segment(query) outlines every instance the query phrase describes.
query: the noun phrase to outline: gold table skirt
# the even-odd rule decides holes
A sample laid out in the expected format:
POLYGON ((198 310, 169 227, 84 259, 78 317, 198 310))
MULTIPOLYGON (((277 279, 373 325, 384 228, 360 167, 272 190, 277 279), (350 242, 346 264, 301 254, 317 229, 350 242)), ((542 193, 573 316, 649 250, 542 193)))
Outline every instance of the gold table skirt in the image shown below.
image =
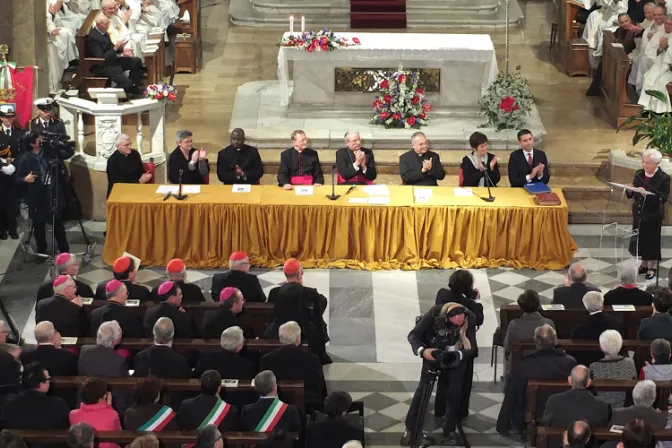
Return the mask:
POLYGON ((454 196, 462 189, 450 187, 389 186, 389 203, 366 204, 367 195, 360 186, 345 196, 348 186, 337 186, 336 193, 342 196, 334 201, 327 199, 331 186, 315 187, 313 196, 303 196, 272 186, 252 186, 251 193, 233 193, 230 186, 201 185, 201 191, 180 202, 173 198, 163 201, 163 195, 156 193, 157 185, 117 184, 107 201, 108 230, 103 255, 104 261, 110 264, 125 251, 139 257, 144 265, 165 266, 170 259, 180 257, 190 268, 216 268, 228 266, 228 257, 233 251, 245 250, 255 266, 275 267, 291 257, 299 258, 305 267, 367 269, 471 268, 509 266, 518 268, 561 269, 570 263, 576 246, 568 231, 568 209, 560 189, 552 190, 563 200, 559 207, 538 207, 524 189, 502 188, 492 189, 496 200, 492 203, 483 202, 477 195, 487 195, 485 189, 473 188, 474 196, 454 196))

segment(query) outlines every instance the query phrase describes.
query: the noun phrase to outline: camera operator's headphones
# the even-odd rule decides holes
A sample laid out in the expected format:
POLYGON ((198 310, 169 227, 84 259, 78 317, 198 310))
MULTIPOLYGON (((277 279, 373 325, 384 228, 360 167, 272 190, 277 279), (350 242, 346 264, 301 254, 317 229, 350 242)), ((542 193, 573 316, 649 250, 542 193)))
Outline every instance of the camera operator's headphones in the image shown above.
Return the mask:
MULTIPOLYGON (((466 311, 465 307, 458 303, 453 302, 449 302, 444 304, 440 312, 439 316, 446 322, 451 318, 459 315, 466 315, 466 311)), ((463 325, 459 329, 459 335, 463 348, 468 350, 471 349, 471 344, 466 334, 468 327, 469 322, 466 316, 463 325)))

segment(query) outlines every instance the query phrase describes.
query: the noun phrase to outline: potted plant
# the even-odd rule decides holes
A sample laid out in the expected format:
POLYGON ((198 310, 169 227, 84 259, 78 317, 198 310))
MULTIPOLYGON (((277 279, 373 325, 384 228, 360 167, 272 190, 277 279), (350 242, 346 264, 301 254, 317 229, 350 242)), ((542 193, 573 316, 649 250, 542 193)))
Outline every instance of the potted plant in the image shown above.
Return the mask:
MULTIPOLYGON (((633 146, 643 140, 648 139, 646 149, 653 148, 658 150, 664 155, 672 155, 672 112, 666 112, 659 114, 651 113, 646 119, 639 116, 630 116, 624 123, 618 127, 617 132, 623 128, 627 129, 631 129, 635 131, 632 141, 633 146)), ((662 92, 655 90, 645 90, 647 94, 663 102, 669 101, 662 92)))

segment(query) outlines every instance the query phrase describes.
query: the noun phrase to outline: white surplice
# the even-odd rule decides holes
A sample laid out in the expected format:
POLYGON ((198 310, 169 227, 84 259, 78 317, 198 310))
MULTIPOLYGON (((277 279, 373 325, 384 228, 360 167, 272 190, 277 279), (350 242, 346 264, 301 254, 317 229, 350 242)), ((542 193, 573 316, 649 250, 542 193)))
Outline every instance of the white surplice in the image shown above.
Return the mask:
MULTIPOLYGON (((86 17, 86 15, 83 16, 75 11, 80 8, 73 2, 73 7, 71 7, 71 2, 63 3, 61 7, 52 17, 53 22, 57 28, 67 28, 76 34, 86 17)), ((57 0, 47 0, 46 3, 48 12, 51 7, 55 4, 57 0)))
POLYGON ((75 33, 68 28, 56 26, 47 8, 46 13, 47 29, 49 42, 48 45, 48 67, 50 92, 53 93, 61 88, 60 82, 62 78, 64 70, 68 67, 70 61, 78 59, 78 52, 75 40, 75 33), (52 32, 57 29, 60 30, 58 35, 53 36, 52 32))
MULTIPOLYGON (((667 90, 667 84, 672 82, 672 73, 670 70, 670 64, 672 64, 672 47, 668 47, 668 49, 656 56, 654 63, 650 70, 644 75, 643 88, 638 103, 643 106, 645 110, 657 113, 672 112, 672 108, 667 90), (656 90, 662 92, 667 100, 662 102, 646 93, 646 90, 656 90)), ((664 35, 672 42, 672 33, 664 35)))
POLYGON ((120 40, 126 40, 127 42, 125 48, 132 50, 134 56, 140 58, 144 63, 144 55, 142 49, 146 36, 138 34, 132 34, 127 25, 123 23, 122 19, 117 14, 109 17, 110 21, 110 25, 108 29, 108 33, 113 44, 120 40))
POLYGON ((597 0, 602 9, 593 11, 588 17, 583 33, 582 38, 588 42, 589 47, 592 51, 594 57, 599 57, 602 53, 603 30, 615 31, 618 27, 618 15, 622 13, 626 13, 628 8, 628 4, 627 0, 597 0))
POLYGON ((664 36, 664 24, 659 25, 653 24, 643 32, 640 49, 635 57, 632 58, 631 70, 628 79, 628 83, 634 86, 636 91, 640 92, 642 88, 644 80, 644 76, 652 67, 656 58, 660 37, 664 36))

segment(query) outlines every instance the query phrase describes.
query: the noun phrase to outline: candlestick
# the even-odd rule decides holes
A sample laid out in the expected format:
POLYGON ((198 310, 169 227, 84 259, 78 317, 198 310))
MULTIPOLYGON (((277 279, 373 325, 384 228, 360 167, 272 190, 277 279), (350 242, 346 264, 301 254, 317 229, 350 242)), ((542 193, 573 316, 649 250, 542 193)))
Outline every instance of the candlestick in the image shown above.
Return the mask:
POLYGON ((290 29, 290 34, 294 34, 294 19, 293 15, 290 15, 289 19, 290 29))
POLYGON ((304 33, 305 31, 305 16, 302 16, 301 19, 301 32, 304 33))

